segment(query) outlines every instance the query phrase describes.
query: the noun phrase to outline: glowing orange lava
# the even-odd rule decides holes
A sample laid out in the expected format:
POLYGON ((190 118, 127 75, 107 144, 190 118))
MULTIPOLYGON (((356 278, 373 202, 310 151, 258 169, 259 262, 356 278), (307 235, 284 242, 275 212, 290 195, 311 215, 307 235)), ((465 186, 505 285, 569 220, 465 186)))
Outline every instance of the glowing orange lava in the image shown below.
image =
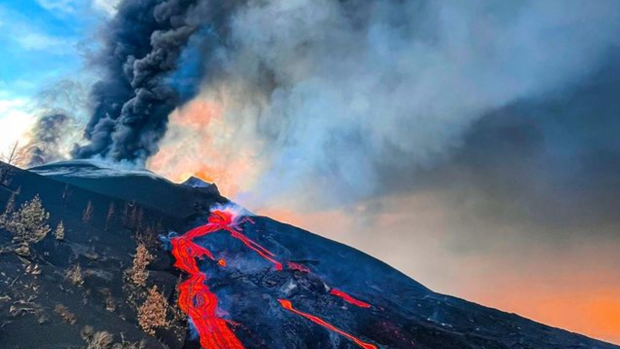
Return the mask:
POLYGON ((330 293, 331 294, 333 295, 341 298, 347 302, 362 308, 369 308, 372 306, 371 305, 362 301, 356 299, 344 292, 340 290, 336 289, 332 289, 330 293))
MULTIPOLYGON (((242 344, 228 326, 226 321, 216 315, 218 300, 216 295, 212 293, 206 284, 206 275, 201 273, 196 262, 196 258, 207 257, 215 261, 213 254, 207 249, 193 242, 194 238, 204 236, 222 230, 228 231, 234 237, 240 240, 247 246, 274 264, 277 270, 282 270, 282 265, 273 258, 273 254, 252 240, 244 236, 238 229, 236 218, 231 211, 214 211, 208 220, 208 224, 194 229, 182 236, 171 239, 172 253, 175 258, 175 266, 191 276, 179 286, 180 293, 178 303, 181 310, 188 315, 199 334, 201 347, 211 349, 245 349, 242 344)), ((216 262, 221 266, 226 266, 225 260, 221 259, 216 262)))
POLYGON ((325 321, 317 317, 310 314, 305 313, 295 309, 290 301, 286 300, 278 299, 282 307, 296 314, 304 317, 317 324, 322 326, 347 338, 351 340, 361 347, 365 349, 378 349, 375 345, 368 343, 364 342, 357 338, 337 328, 325 321))
POLYGON ((216 295, 212 293, 206 284, 206 276, 199 270, 196 259, 206 256, 213 259, 211 252, 193 242, 192 238, 219 230, 219 226, 214 224, 208 224, 199 231, 195 230, 183 236, 178 237, 171 240, 173 248, 172 253, 176 260, 175 266, 191 275, 188 279, 180 284, 178 304, 180 309, 187 315, 199 333, 201 347, 212 349, 244 349, 243 345, 228 326, 226 321, 216 315, 218 300, 216 295))
MULTIPOLYGON (((196 259, 207 257, 222 267, 227 267, 225 259, 216 259, 211 251, 193 242, 194 238, 201 237, 219 231, 227 231, 233 237, 241 241, 246 246, 274 265, 275 269, 279 271, 283 270, 283 264, 277 260, 275 254, 243 235, 239 225, 247 221, 254 223, 248 216, 240 220, 238 216, 233 210, 214 210, 208 219, 207 224, 191 230, 184 235, 171 239, 172 253, 175 259, 175 267, 189 274, 189 278, 180 284, 178 306, 187 315, 199 334, 201 346, 206 349, 246 349, 229 327, 232 321, 223 319, 217 316, 218 297, 206 286, 207 276, 200 271, 196 259)), ((278 300, 283 307, 351 340, 364 349, 378 349, 375 345, 364 342, 317 317, 294 309, 290 301, 278 300)), ((355 299, 342 291, 333 289, 331 294, 342 298, 349 303, 365 308, 371 305, 355 299)), ((311 271, 301 264, 287 262, 289 268, 306 272, 311 271)))

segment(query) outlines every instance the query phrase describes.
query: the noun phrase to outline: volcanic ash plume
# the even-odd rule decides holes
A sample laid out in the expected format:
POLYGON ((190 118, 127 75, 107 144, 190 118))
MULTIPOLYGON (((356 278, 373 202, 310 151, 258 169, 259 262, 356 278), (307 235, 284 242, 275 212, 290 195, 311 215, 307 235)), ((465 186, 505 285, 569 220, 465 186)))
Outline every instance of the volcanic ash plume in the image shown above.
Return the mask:
POLYGON ((178 95, 167 79, 176 68, 179 57, 190 36, 199 28, 202 17, 202 10, 198 0, 170 0, 166 1, 144 0, 129 0, 121 2, 115 17, 102 32, 104 48, 96 58, 94 63, 102 68, 103 77, 91 90, 91 101, 94 107, 93 115, 85 130, 85 136, 91 143, 76 148, 73 153, 76 158, 88 158, 97 155, 116 160, 142 161, 157 152, 157 144, 165 132, 168 116, 177 104, 178 95))
POLYGON ((620 28, 620 2, 602 0, 584 7, 581 1, 558 1, 503 3, 476 1, 472 3, 419 1, 253 0, 226 1, 220 0, 124 0, 103 34, 103 49, 93 62, 102 69, 102 78, 90 92, 94 111, 85 133, 89 143, 74 150, 75 158, 101 157, 144 164, 175 179, 197 173, 230 189, 226 194, 252 192, 246 203, 293 198, 311 205, 360 201, 410 181, 419 169, 431 167, 450 156, 473 125, 484 116, 514 103, 558 94, 598 69, 609 50, 618 45, 617 33, 620 28), (314 187, 323 189, 310 196, 314 187))
POLYGON ((255 207, 266 199, 282 201, 288 198, 313 206, 362 200, 411 180, 418 169, 427 168, 448 157, 460 144, 471 126, 485 115, 513 103, 559 93, 597 69, 608 49, 618 43, 616 32, 620 26, 620 3, 601 1, 584 8, 579 1, 553 1, 501 4, 483 1, 465 3, 453 2, 393 1, 272 0, 238 2, 227 18, 226 31, 215 28, 216 44, 204 45, 200 61, 205 65, 201 91, 195 99, 175 111, 161 150, 148 164, 153 169, 177 178, 189 173, 209 172, 236 192, 252 192, 245 202, 255 207))

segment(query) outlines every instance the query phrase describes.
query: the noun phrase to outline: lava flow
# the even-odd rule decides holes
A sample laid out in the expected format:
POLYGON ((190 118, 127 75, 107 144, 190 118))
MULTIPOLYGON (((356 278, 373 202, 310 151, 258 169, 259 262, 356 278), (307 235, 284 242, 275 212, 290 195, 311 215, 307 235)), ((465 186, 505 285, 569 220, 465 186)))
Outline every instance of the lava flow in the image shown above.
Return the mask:
POLYGON ((361 347, 365 349, 378 349, 375 345, 368 343, 364 342, 357 338, 337 328, 325 321, 317 317, 310 314, 305 313, 295 309, 290 301, 286 300, 278 299, 282 307, 296 314, 304 317, 317 324, 322 326, 347 338, 351 340, 361 347))
POLYGON ((333 288, 329 293, 333 295, 341 298, 347 302, 356 306, 363 308, 369 308, 372 306, 371 305, 362 301, 356 299, 344 292, 340 290, 333 288))
MULTIPOLYGON (((276 255, 244 235, 240 229, 239 225, 247 221, 254 223, 248 216, 240 220, 234 211, 225 209, 213 211, 205 225, 193 229, 181 236, 171 239, 172 253, 175 259, 175 266, 190 275, 179 287, 179 308, 187 315, 199 334, 201 346, 206 349, 246 349, 233 332, 228 326, 229 322, 217 316, 218 297, 206 286, 207 276, 200 271, 196 259, 206 257, 212 260, 221 267, 227 267, 225 259, 216 259, 211 251, 195 243, 193 239, 223 230, 229 232, 231 236, 241 241, 246 246, 274 265, 275 269, 279 271, 283 270, 283 264, 277 260, 276 255)), ((328 329, 344 336, 351 340, 364 349, 378 349, 375 345, 364 342, 317 317, 294 309, 290 301, 284 300, 279 300, 283 308, 302 316, 328 329)), ((370 304, 360 301, 337 289, 332 289, 331 294, 339 297, 350 303, 363 308, 370 308, 370 304)), ((309 273, 310 269, 300 264, 288 262, 288 268, 309 273)))
POLYGON ((210 222, 209 224, 193 230, 182 236, 172 239, 172 253, 176 261, 174 265, 191 276, 179 286, 179 297, 178 301, 179 307, 189 318, 197 330, 200 337, 200 343, 203 348, 216 349, 246 349, 229 327, 225 321, 216 315, 218 299, 216 295, 212 293, 206 284, 206 276, 199 270, 196 259, 206 256, 214 260, 210 251, 194 243, 193 238, 211 233, 220 230, 221 226, 210 222))
MULTIPOLYGON (((231 211, 216 210, 209 218, 207 224, 194 229, 181 236, 171 239, 172 253, 175 258, 175 266, 189 274, 189 278, 180 285, 179 289, 180 293, 178 303, 180 308, 189 318, 199 333, 201 347, 211 349, 244 349, 243 345, 228 326, 226 321, 216 315, 218 300, 216 295, 212 293, 206 284, 206 275, 201 273, 196 262, 196 258, 207 257, 215 261, 213 254, 207 249, 193 242, 194 238, 201 237, 222 230, 230 232, 231 236, 240 240, 248 247, 274 264, 277 270, 282 270, 282 264, 274 259, 274 254, 239 232, 237 225, 243 222, 237 222, 231 211)), ((221 266, 226 266, 226 261, 221 259, 216 262, 221 266)))

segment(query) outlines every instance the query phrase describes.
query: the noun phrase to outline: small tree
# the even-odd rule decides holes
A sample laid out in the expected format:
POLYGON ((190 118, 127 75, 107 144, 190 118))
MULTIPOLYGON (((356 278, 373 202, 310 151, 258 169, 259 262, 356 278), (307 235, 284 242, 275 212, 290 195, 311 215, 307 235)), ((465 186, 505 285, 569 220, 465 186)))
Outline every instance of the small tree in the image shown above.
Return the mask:
POLYGON ((115 206, 114 202, 111 202, 109 206, 108 214, 107 214, 105 226, 105 231, 108 231, 109 229, 110 223, 111 223, 115 213, 115 206))
POLYGON ((41 241, 48 233, 51 230, 48 224, 49 214, 43 207, 43 204, 37 194, 33 199, 23 204, 18 211, 12 212, 3 224, 5 228, 13 234, 13 242, 20 245, 16 250, 22 255, 29 255, 29 245, 41 241))
POLYGON ((73 284, 77 286, 79 286, 83 285, 84 281, 82 270, 79 264, 77 264, 67 269, 67 270, 65 274, 66 279, 73 284))
POLYGON ((61 221, 57 226, 55 231, 54 234, 55 238, 58 240, 64 240, 65 232, 65 230, 63 222, 61 221))
POLYGON ((165 327, 167 326, 168 322, 166 318, 168 305, 164 296, 158 291, 156 286, 150 289, 147 299, 138 309, 138 318, 140 327, 148 334, 155 335, 155 329, 165 327))
POLYGON ((91 201, 89 201, 83 213, 83 215, 82 219, 84 223, 89 223, 91 220, 93 216, 94 207, 91 201))
POLYGON ((0 227, 6 227, 7 223, 10 221, 11 215, 14 212, 15 208, 16 195, 19 193, 13 192, 10 197, 5 207, 5 211, 4 212, 0 217, 0 227))
POLYGON ((146 269, 150 263, 154 260, 154 256, 149 253, 147 247, 143 244, 138 244, 136 251, 136 255, 134 256, 133 263, 131 271, 131 279, 133 283, 139 286, 145 286, 149 274, 146 269))

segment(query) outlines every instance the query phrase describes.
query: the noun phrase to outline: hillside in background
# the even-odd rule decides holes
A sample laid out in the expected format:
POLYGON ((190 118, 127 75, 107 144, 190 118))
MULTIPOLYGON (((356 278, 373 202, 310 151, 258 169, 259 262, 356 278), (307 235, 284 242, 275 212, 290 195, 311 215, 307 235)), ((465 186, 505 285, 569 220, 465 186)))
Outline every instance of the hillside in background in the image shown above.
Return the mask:
POLYGON ((436 293, 380 261, 349 247, 265 217, 244 217, 245 211, 235 206, 234 216, 212 217, 215 207, 234 207, 213 185, 193 179, 184 184, 176 184, 149 172, 107 168, 102 164, 83 161, 52 164, 25 171, 2 164, 0 171, 0 207, 7 209, 0 222, 0 347, 5 348, 198 348, 207 341, 200 327, 203 322, 227 337, 227 343, 213 342, 214 349, 238 348, 233 336, 247 349, 337 349, 370 348, 472 349, 614 348, 618 347, 449 296, 436 293), (193 292, 204 285, 213 299, 196 297, 186 303, 183 286, 202 275, 205 282, 193 284, 193 292), (179 303, 187 307, 204 307, 208 316, 189 322, 179 303), (200 257, 181 260, 178 245, 186 241, 200 257), (177 238, 190 229, 196 238, 177 238), (198 268, 194 274, 188 273, 187 265, 198 268), (41 208, 32 205, 40 197, 41 208))

